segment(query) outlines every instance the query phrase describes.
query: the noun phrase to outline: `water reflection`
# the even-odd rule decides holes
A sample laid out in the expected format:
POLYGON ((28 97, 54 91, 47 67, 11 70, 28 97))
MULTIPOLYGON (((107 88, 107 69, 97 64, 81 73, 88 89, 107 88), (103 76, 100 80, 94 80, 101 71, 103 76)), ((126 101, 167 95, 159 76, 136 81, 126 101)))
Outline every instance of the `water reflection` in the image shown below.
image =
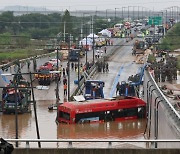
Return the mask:
MULTIPOLYGON (((0 129, 3 134, 2 135, 3 138, 15 138, 16 131, 15 130, 15 116, 14 114, 8 115, 4 114, 0 116, 0 120, 1 126, 0 124, 0 129)), ((27 128, 28 130, 28 126, 29 128, 31 124, 31 120, 32 116, 31 113, 28 113, 24 114, 18 114, 18 132, 19 136, 17 137, 21 138, 24 133, 25 135, 27 128)))
MULTIPOLYGON (((61 124, 56 125, 55 120, 57 113, 55 110, 50 112, 48 110, 48 105, 55 103, 55 101, 51 101, 45 100, 47 101, 37 101, 37 111, 38 121, 40 132, 40 137, 43 139, 101 139, 99 140, 108 139, 143 139, 143 135, 145 127, 146 120, 144 119, 134 120, 130 120, 118 122, 92 123, 94 124, 71 124, 73 125, 61 124)), ((36 133, 36 128, 34 114, 33 109, 32 112, 33 113, 21 114, 18 115, 19 138, 24 138, 35 139, 37 138, 36 133)), ((10 115, 6 115, 0 114, 0 136, 4 138, 15 138, 15 114, 10 115)), ((68 147, 67 143, 42 143, 42 147, 68 147)), ((87 146, 100 147, 94 143, 93 144, 81 143, 73 143, 73 147, 80 147, 87 146)), ((31 143, 30 146, 33 147, 37 147, 37 143, 31 143)), ((102 143, 101 147, 107 147, 107 143, 102 143)), ((119 147, 121 143, 113 145, 119 147)), ((20 147, 24 147, 25 145, 21 143, 20 147)))
POLYGON ((80 139, 87 138, 94 138, 98 139, 109 138, 117 138, 115 139, 124 138, 134 138, 134 136, 136 136, 140 134, 143 134, 145 126, 145 120, 143 119, 139 119, 141 120, 131 120, 119 122, 114 121, 112 122, 99 123, 85 124, 79 124, 71 125, 63 124, 59 124, 57 130, 57 138, 68 138, 75 139, 82 138, 80 139))

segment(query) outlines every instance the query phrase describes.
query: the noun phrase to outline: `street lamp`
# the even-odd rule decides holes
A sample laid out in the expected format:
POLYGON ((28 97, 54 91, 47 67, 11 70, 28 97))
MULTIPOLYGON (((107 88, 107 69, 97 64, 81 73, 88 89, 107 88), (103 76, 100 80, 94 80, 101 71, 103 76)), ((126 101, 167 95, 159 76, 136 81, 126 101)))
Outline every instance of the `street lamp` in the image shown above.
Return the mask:
POLYGON ((108 21, 108 16, 107 13, 108 15, 108 10, 113 10, 111 9, 106 9, 106 21, 108 21))
POLYGON ((122 7, 122 22, 124 19, 124 9, 127 7, 122 7))
POLYGON ((129 7, 130 7, 132 6, 128 6, 128 23, 129 21, 129 7))
POLYGON ((138 21, 139 19, 139 10, 140 6, 138 6, 138 21))
POLYGON ((116 23, 116 12, 117 14, 116 10, 121 8, 115 8, 115 25, 116 23))

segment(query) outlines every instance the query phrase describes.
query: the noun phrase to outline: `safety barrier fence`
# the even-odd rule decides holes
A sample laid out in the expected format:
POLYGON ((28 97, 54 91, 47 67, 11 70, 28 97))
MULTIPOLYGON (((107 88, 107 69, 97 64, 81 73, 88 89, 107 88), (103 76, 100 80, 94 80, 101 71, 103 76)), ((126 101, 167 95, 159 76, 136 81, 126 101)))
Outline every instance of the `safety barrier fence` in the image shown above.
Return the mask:
MULTIPOLYGON (((7 141, 11 143, 16 142, 21 143, 25 143, 25 147, 23 148, 30 148, 30 143, 39 143, 37 142, 44 143, 68 143, 67 149, 68 148, 76 148, 72 146, 74 145, 72 144, 77 143, 89 143, 87 144, 94 143, 99 144, 100 146, 97 147, 101 148, 101 142, 102 143, 107 143, 107 148, 113 148, 113 143, 146 143, 151 146, 147 146, 151 149, 155 148, 155 143, 169 143, 167 142, 175 143, 179 143, 180 145, 180 139, 178 140, 123 140, 113 139, 115 140, 107 139, 100 140, 96 139, 4 139, 7 141)), ((84 145, 85 147, 80 146, 83 148, 87 148, 87 145, 84 145)))

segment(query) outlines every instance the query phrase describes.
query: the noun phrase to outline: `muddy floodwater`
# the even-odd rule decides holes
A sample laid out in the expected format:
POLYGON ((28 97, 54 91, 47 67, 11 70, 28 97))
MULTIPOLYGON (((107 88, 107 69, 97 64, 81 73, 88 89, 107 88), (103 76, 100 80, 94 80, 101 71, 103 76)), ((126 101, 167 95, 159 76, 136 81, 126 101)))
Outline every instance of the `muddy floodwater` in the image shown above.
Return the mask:
MULTIPOLYGON (((35 99, 37 102, 37 114, 39 127, 40 137, 42 139, 97 139, 101 140, 108 139, 144 139, 144 136, 143 136, 146 124, 146 119, 133 120, 129 120, 118 122, 92 123, 94 124, 71 124, 73 125, 59 124, 57 125, 55 121, 57 113, 56 111, 48 111, 48 105, 55 103, 55 94, 54 90, 56 86, 55 83, 52 83, 48 91, 37 91, 35 88, 35 99)), ((109 72, 105 73, 99 73, 93 78, 102 80, 106 83, 104 88, 105 98, 110 97, 110 91, 113 91, 114 80, 117 76, 117 74, 123 65, 123 71, 121 71, 121 77, 119 81, 125 80, 128 76, 136 73, 138 66, 133 63, 134 58, 131 54, 132 46, 125 46, 118 50, 122 52, 117 52, 111 59, 109 63, 109 72), (128 68, 131 67, 131 69, 128 68)), ((37 139, 35 121, 33 107, 32 108, 32 112, 18 115, 18 130, 19 138, 24 139, 37 139)), ((0 137, 7 138, 15 138, 15 115, 5 115, 0 113, 0 137)), ((107 143, 100 143, 100 145, 96 143, 82 143, 73 143, 73 147, 95 147, 100 148, 107 147, 107 143)), ((127 143, 113 143, 112 146, 117 147, 133 147, 131 146, 145 147, 145 143, 135 143, 131 144, 127 143)), ((61 147, 65 148, 69 145, 66 143, 42 143, 42 147, 61 147)), ((70 84, 73 92, 73 87, 75 87, 73 81, 78 78, 74 70, 71 74, 71 79, 72 83, 70 84)), ((63 97, 63 86, 60 82, 60 95, 61 101, 63 97)), ((30 147, 37 147, 37 143, 30 143, 30 147)), ((19 143, 20 148, 21 147, 25 146, 24 143, 19 143)))
MULTIPOLYGON (((99 140, 108 139, 144 139, 143 134, 145 129, 146 119, 134 120, 130 120, 118 122, 92 123, 94 124, 73 124, 69 125, 65 124, 59 124, 57 125, 55 121, 57 113, 56 110, 52 111, 48 111, 48 106, 55 101, 37 101, 37 111, 38 121, 40 133, 40 138, 43 139, 101 139, 99 140)), ((19 138, 26 139, 36 139, 36 128, 34 114, 33 109, 31 113, 21 114, 18 115, 18 130, 19 138)), ((11 114, 12 115, 8 115, 0 114, 0 137, 7 138, 15 138, 15 115, 11 114)), ((49 144, 47 143, 43 143, 42 146, 49 147, 67 147, 67 143, 53 143, 49 144)), ((85 144, 89 146, 95 146, 98 144, 92 143, 93 144, 81 143, 76 143, 79 148, 85 144)), ((33 143, 29 146, 37 147, 37 144, 33 143)), ((101 143, 101 146, 107 146, 107 143, 101 143)), ((19 146, 25 146, 22 142, 19 146)), ((145 145, 141 144, 140 147, 145 145)))

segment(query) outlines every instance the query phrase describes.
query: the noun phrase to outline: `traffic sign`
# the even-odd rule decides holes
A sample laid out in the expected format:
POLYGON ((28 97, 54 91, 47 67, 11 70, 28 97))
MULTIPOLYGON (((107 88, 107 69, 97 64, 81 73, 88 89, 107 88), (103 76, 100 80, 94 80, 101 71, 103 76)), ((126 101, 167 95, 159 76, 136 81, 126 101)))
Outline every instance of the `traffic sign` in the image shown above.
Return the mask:
POLYGON ((153 16, 155 17, 149 17, 149 21, 148 24, 151 25, 162 25, 162 17, 158 16, 153 16))

